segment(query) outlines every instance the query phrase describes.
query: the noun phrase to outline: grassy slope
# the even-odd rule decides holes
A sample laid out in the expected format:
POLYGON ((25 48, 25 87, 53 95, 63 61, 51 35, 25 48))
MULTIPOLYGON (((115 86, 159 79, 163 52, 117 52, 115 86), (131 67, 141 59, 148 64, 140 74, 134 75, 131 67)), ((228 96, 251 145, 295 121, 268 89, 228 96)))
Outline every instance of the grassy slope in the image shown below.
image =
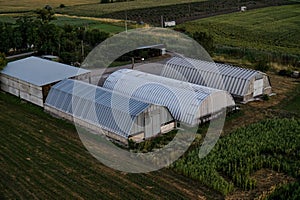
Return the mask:
POLYGON ((106 167, 101 164, 89 154, 80 141, 73 125, 52 117, 42 111, 42 109, 27 103, 23 103, 17 98, 0 92, 0 120, 1 124, 0 129, 0 192, 0 198, 19 199, 34 199, 32 198, 51 199, 57 198, 76 199, 82 198, 89 199, 190 199, 195 199, 205 195, 210 198, 220 198, 220 196, 202 186, 196 182, 192 181, 187 178, 166 170, 145 174, 126 174, 118 172, 106 167))
POLYGON ((183 3, 204 1, 206 0, 150 0, 152 1, 146 0, 137 0, 125 2, 112 3, 104 4, 99 4, 100 0, 59 0, 61 1, 55 0, 21 0, 23 1, 15 0, 8 1, 4 0, 0 0, 0 12, 24 11, 32 10, 35 9, 40 8, 48 4, 55 8, 61 4, 65 4, 67 6, 64 10, 71 12, 72 10, 77 12, 75 13, 82 12, 91 12, 91 10, 95 10, 92 12, 98 12, 105 13, 124 10, 130 9, 145 8, 150 7, 176 4, 183 3), (71 7, 76 4, 75 8, 71 7), (80 5, 82 4, 88 4, 86 5, 80 5), (89 4, 95 4, 93 5, 87 5, 89 4))
POLYGON ((263 50, 277 51, 283 53, 291 53, 300 55, 300 22, 299 18, 300 14, 300 4, 293 5, 272 7, 248 11, 243 13, 236 13, 224 15, 188 22, 179 26, 184 27, 190 32, 201 31, 206 31, 213 35, 217 44, 222 45, 246 48, 255 48, 263 50))

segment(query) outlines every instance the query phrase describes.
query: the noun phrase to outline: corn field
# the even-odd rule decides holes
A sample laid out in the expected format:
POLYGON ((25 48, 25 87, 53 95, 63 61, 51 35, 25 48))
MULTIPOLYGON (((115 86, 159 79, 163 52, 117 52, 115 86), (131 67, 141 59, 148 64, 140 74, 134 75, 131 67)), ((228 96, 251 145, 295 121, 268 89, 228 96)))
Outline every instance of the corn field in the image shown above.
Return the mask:
POLYGON ((300 120, 292 119, 273 119, 241 128, 229 135, 220 139, 209 155, 202 159, 198 157, 199 148, 189 152, 186 156, 174 163, 172 167, 176 172, 200 181, 202 183, 220 192, 225 195, 233 191, 234 187, 238 187, 246 190, 250 190, 256 187, 256 181, 250 178, 251 174, 256 171, 263 168, 269 168, 276 171, 285 173, 294 177, 299 177, 300 173, 300 120))

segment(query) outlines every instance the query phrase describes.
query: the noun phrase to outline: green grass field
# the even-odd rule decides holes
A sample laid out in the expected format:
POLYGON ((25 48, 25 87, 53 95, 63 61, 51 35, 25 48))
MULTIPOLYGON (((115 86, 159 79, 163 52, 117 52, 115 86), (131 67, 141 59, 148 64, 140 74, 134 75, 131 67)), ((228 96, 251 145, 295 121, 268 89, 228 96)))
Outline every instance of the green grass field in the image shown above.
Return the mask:
POLYGON ((292 5, 265 8, 230 14, 217 16, 194 21, 188 22, 178 26, 181 27, 185 27, 187 31, 192 32, 201 31, 205 31, 214 36, 215 42, 219 45, 229 46, 262 50, 274 52, 287 53, 300 55, 300 17, 300 4, 292 5))
POLYGON ((118 33, 124 31, 125 29, 124 27, 116 25, 109 23, 104 23, 99 21, 93 20, 76 18, 62 17, 57 17, 57 19, 52 22, 55 24, 61 26, 66 25, 64 24, 75 26, 87 26, 88 29, 99 29, 106 32, 113 33, 118 33))
POLYGON ((172 199, 196 199, 200 197, 205 197, 211 199, 222 199, 221 195, 186 177, 177 174, 169 170, 164 169, 157 172, 142 174, 128 174, 115 171, 103 165, 88 153, 82 144, 73 125, 58 119, 54 118, 47 114, 40 108, 21 101, 17 98, 7 94, 0 92, 0 120, 1 124, 0 129, 0 173, 1 177, 0 182, 0 199, 55 199, 59 198, 66 199, 172 199))
MULTIPOLYGON (((120 23, 115 23, 103 22, 91 19, 88 19, 74 18, 62 16, 55 17, 57 18, 51 22, 59 26, 70 25, 79 27, 80 26, 85 26, 89 29, 99 29, 102 31, 114 34, 114 33, 118 33, 124 31, 124 27, 120 25, 122 24, 120 23)), ((11 23, 11 24, 15 23, 18 17, 18 16, 14 14, 13 15, 9 14, 11 15, 0 15, 0 23, 11 23)))

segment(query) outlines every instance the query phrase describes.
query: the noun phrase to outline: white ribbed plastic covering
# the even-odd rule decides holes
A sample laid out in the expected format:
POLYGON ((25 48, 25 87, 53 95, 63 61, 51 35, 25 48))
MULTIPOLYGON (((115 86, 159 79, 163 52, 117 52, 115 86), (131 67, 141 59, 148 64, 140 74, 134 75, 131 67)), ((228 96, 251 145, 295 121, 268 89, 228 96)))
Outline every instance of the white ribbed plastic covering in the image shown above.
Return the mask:
POLYGON ((189 58, 185 58, 173 57, 166 64, 163 70, 162 75, 169 78, 173 78, 179 80, 183 80, 192 83, 205 86, 228 91, 230 94, 243 97, 249 90, 250 83, 253 78, 261 78, 263 75, 263 73, 254 70, 236 67, 230 65, 210 62, 193 59, 189 58))
POLYGON ((63 80, 52 87, 47 97, 45 105, 66 113, 100 127, 108 131, 115 133, 120 136, 127 138, 130 134, 136 117, 148 108, 150 104, 135 99, 129 98, 121 94, 114 93, 109 90, 79 81, 71 80, 63 80))
POLYGON ((104 83, 104 87, 133 97, 154 104, 165 106, 169 109, 174 118, 179 121, 192 125, 199 123, 199 118, 215 113, 224 108, 235 105, 235 104, 231 96, 228 92, 210 88, 185 82, 146 73, 134 70, 122 69, 111 74, 104 83))

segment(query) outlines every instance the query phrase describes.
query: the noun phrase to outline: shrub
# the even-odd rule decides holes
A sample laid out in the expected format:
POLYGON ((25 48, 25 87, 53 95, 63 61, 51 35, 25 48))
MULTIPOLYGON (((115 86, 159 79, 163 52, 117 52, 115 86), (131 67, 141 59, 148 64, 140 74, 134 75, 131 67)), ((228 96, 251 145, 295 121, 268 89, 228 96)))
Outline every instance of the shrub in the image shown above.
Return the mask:
POLYGON ((292 72, 291 70, 287 70, 283 69, 282 71, 281 69, 278 73, 278 75, 283 76, 291 76, 292 72))
POLYGON ((270 69, 270 65, 269 64, 265 59, 262 59, 260 60, 256 63, 254 67, 255 69, 256 70, 264 72, 266 72, 270 69))
POLYGON ((269 95, 265 94, 262 96, 262 100, 267 101, 269 100, 269 95))
POLYGON ((7 64, 7 60, 5 54, 0 52, 0 72, 7 64))

